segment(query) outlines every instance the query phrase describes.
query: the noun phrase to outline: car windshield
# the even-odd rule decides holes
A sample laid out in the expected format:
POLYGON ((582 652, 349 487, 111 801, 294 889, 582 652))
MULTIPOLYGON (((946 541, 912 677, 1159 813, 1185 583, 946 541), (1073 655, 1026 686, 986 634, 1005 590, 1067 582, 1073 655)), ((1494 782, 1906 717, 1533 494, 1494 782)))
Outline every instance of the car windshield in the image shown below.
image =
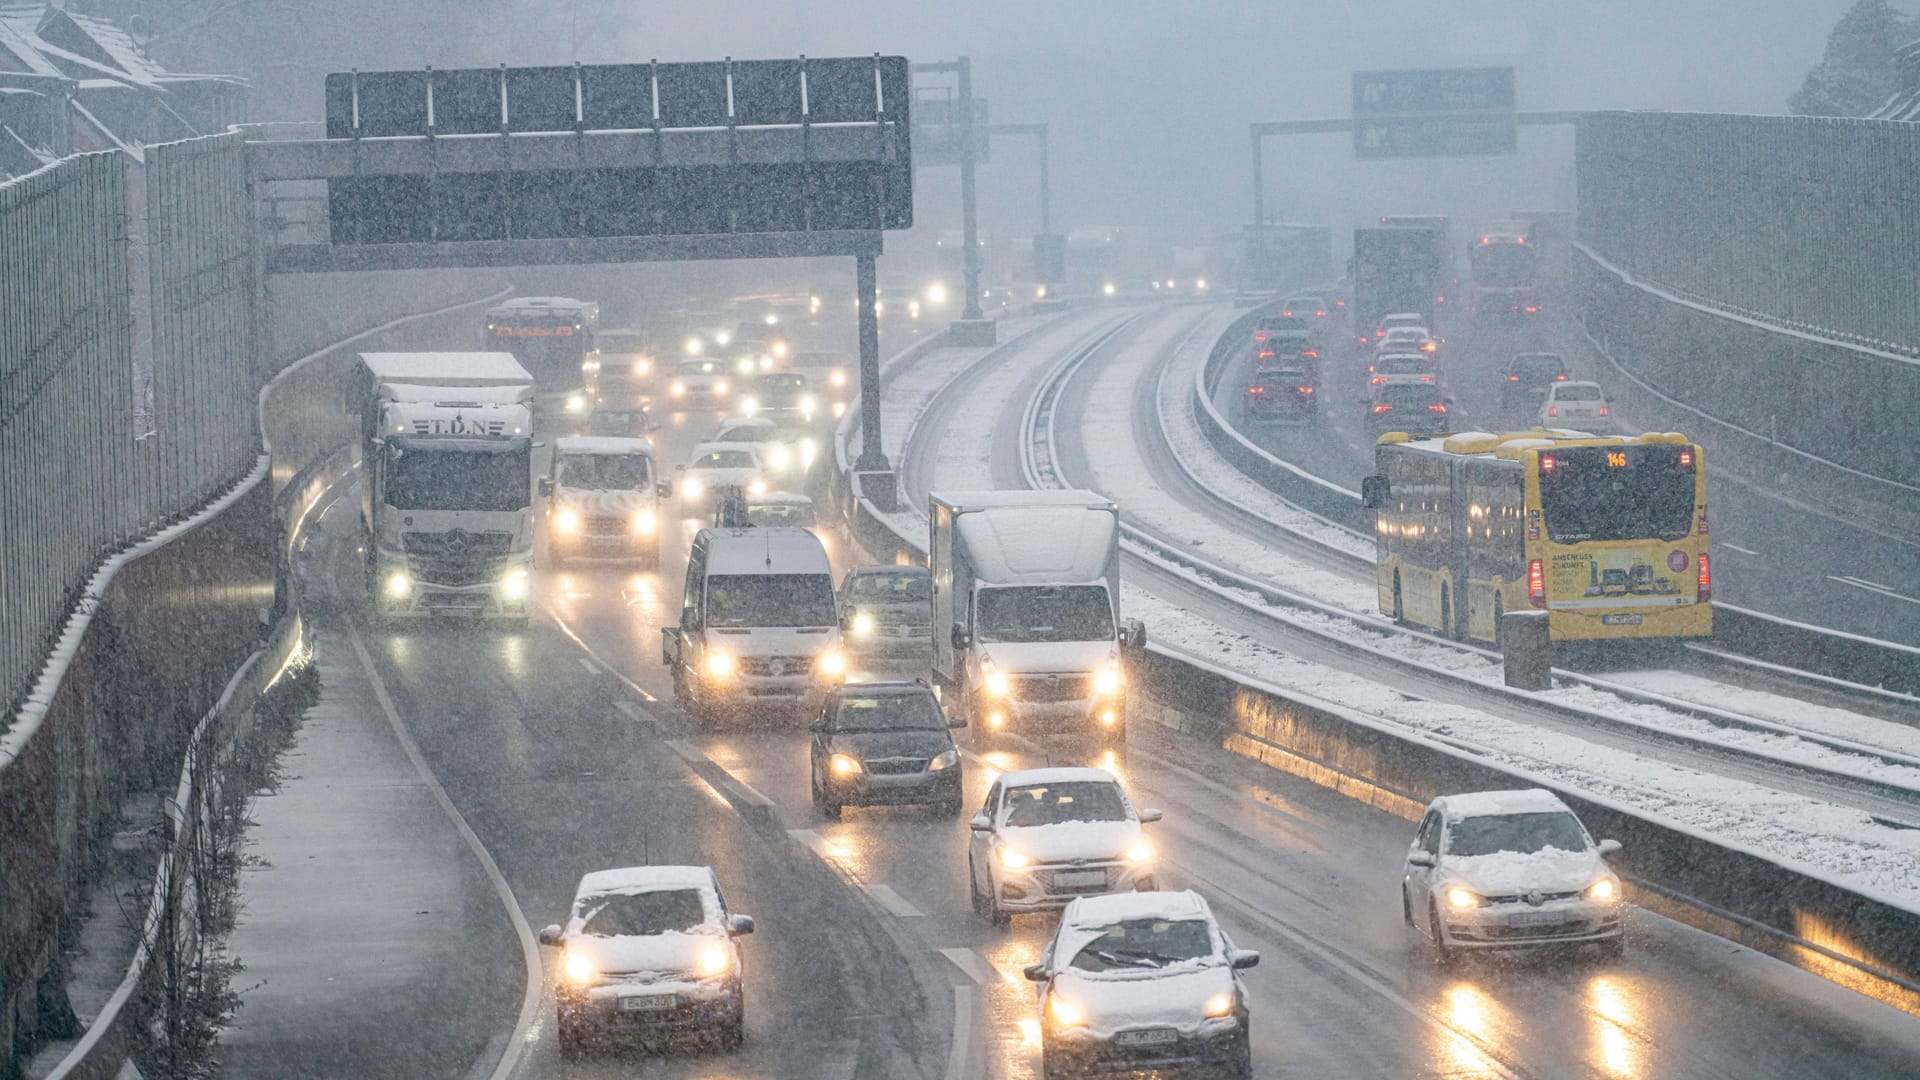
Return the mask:
POLYGON ((583 454, 563 452, 560 459, 559 475, 561 486, 579 489, 609 491, 636 491, 646 489, 652 482, 651 461, 647 456, 636 454, 583 454))
POLYGON ((1422 358, 1403 356, 1390 356, 1382 359, 1376 366, 1376 373, 1386 375, 1424 374, 1430 365, 1422 358))
POLYGON ((706 617, 708 625, 716 627, 801 627, 832 626, 836 620, 836 610, 830 578, 824 574, 752 574, 748 575, 715 575, 707 579, 706 617))
POLYGON ((401 510, 430 511, 464 510, 498 512, 519 510, 531 504, 530 481, 531 458, 530 445, 524 440, 442 440, 396 437, 387 441, 381 491, 385 505, 401 510))
POLYGON ((796 502, 786 503, 769 503, 749 501, 747 508, 748 521, 757 526, 788 526, 807 527, 815 524, 816 516, 812 504, 796 502))
POLYGON ((1200 919, 1137 919, 1109 924, 1101 930, 1100 936, 1084 945, 1072 958, 1069 966, 1087 972, 1160 968, 1172 964, 1211 957, 1215 950, 1210 924, 1200 919))
POLYGON ((767 404, 777 404, 791 402, 803 396, 807 383, 802 375, 768 375, 762 377, 756 382, 755 390, 767 404))
POLYGON ((918 730, 946 730, 947 724, 938 704, 929 693, 857 695, 843 692, 836 709, 832 727, 835 732, 845 733, 918 730))
POLYGON ((1564 373, 1565 365, 1560 357, 1551 355, 1517 357, 1513 363, 1513 372, 1525 378, 1533 380, 1551 380, 1564 373))
POLYGON ((605 435, 626 436, 644 433, 648 425, 648 419, 644 411, 611 410, 602 408, 594 411, 588 419, 589 433, 605 435))
POLYGON ((1027 643, 1110 640, 1114 637, 1113 618, 1106 588, 1099 585, 1073 586, 1003 586, 979 590, 975 622, 979 639, 984 642, 1027 643))
POLYGON ((1584 402, 1599 401, 1603 399, 1599 386, 1587 384, 1569 384, 1557 387, 1554 394, 1554 399, 1558 402, 1579 401, 1584 402))
POLYGON ((1447 830, 1446 853, 1461 856, 1478 856, 1504 852, 1531 854, 1550 848, 1566 851, 1582 851, 1587 849, 1586 837, 1577 819, 1564 810, 1469 817, 1452 823, 1447 830))
POLYGON ((1306 385, 1310 377, 1303 369, 1268 369, 1256 372, 1256 383, 1266 385, 1306 385))
POLYGON ((611 894, 585 898, 580 902, 583 919, 582 933, 598 937, 648 936, 693 929, 706 923, 706 911, 700 891, 695 889, 667 889, 647 892, 611 894))
POLYGON ((1010 827, 1034 827, 1086 821, 1122 821, 1128 818, 1125 802, 1117 785, 1106 781, 1070 781, 1050 784, 1026 785, 1010 789, 1005 796, 1005 824, 1010 827))
POLYGON ((778 433, 772 426, 755 424, 731 428, 723 428, 717 433, 719 441, 754 443, 763 443, 775 441, 778 433))
POLYGON ((723 370, 721 363, 713 360, 685 360, 678 365, 678 373, 682 375, 709 375, 720 374, 723 370))
POLYGON ((848 593, 851 600, 880 604, 924 602, 931 601, 931 577, 924 574, 860 574, 853 577, 848 593))
POLYGON ((1389 383, 1377 388, 1380 403, 1400 408, 1420 408, 1441 403, 1439 388, 1430 383, 1416 383, 1394 384, 1389 383))
POLYGON ((692 463, 692 468, 719 469, 756 468, 757 464, 750 452, 743 450, 718 450, 709 452, 696 458, 692 463))

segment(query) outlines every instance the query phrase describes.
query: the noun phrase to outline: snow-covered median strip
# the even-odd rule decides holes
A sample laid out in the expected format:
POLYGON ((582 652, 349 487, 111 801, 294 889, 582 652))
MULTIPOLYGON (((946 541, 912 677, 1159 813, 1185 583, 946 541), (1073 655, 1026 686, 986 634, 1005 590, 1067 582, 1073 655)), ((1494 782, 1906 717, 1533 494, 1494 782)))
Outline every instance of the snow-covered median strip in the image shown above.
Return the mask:
POLYGON ((1684 767, 1459 706, 1412 698, 1364 677, 1298 659, 1216 625, 1125 582, 1122 602, 1130 616, 1146 618, 1156 641, 1242 675, 1251 684, 1264 684, 1283 696, 1299 696, 1346 708, 1473 752, 1498 765, 1524 770, 1607 800, 1664 823, 1717 838, 1895 905, 1920 911, 1920 830, 1885 826, 1866 812, 1684 767))

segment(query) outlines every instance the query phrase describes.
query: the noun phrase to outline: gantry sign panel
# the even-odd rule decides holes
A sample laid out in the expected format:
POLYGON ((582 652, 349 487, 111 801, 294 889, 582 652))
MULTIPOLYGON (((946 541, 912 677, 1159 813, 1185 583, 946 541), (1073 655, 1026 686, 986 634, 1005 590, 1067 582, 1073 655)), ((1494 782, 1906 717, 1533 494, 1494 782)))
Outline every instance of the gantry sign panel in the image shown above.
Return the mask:
POLYGON ((796 234, 787 251, 805 254, 805 235, 906 228, 912 225, 909 64, 904 57, 874 57, 331 74, 326 79, 327 142, 303 160, 305 175, 326 179, 332 245, 435 244, 493 241, 796 234))

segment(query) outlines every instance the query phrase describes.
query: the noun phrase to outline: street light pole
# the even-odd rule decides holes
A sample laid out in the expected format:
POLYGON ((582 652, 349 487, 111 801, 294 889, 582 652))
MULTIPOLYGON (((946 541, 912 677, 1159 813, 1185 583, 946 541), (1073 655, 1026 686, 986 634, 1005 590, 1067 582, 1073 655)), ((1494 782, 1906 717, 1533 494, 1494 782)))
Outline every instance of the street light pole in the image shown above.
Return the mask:
POLYGON ((971 70, 970 57, 963 56, 958 59, 958 90, 960 117, 960 159, 963 223, 965 298, 961 319, 971 321, 984 318, 980 305, 980 273, 975 188, 975 173, 971 70))

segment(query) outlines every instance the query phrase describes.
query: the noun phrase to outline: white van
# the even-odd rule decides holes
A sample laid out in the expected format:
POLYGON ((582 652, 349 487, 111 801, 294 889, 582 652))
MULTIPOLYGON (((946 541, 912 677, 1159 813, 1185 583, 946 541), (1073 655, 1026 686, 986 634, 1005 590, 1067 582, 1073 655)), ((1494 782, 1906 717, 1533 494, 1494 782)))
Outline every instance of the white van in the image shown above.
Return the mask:
POLYGON ((556 439, 549 474, 540 481, 539 490, 545 501, 546 532, 549 556, 555 566, 571 561, 639 561, 651 566, 658 566, 662 523, 660 499, 671 494, 671 485, 660 482, 650 439, 575 436, 556 439))
POLYGON ((848 664, 841 643, 831 566, 821 541, 805 528, 789 527, 703 528, 694 540, 689 559, 679 625, 663 627, 662 660, 672 673, 676 701, 700 724, 713 723, 721 714, 770 707, 797 712, 817 710, 826 691, 844 679, 848 664))

